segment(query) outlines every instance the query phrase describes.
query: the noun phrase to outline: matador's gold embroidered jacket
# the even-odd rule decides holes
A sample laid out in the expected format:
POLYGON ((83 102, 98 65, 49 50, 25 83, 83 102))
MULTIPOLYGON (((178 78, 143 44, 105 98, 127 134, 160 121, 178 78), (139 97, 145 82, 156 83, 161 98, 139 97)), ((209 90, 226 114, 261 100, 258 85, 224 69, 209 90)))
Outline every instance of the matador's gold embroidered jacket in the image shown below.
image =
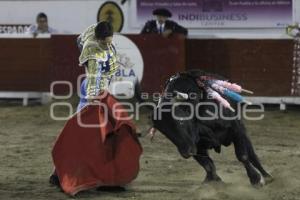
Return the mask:
POLYGON ((118 68, 116 51, 114 45, 110 45, 105 49, 100 47, 95 37, 94 31, 96 24, 94 24, 86 29, 78 38, 78 45, 82 47, 82 51, 79 58, 79 62, 80 66, 86 66, 87 89, 86 94, 87 92, 87 98, 91 98, 98 95, 100 91, 108 88, 109 82, 112 76, 114 75, 118 68))

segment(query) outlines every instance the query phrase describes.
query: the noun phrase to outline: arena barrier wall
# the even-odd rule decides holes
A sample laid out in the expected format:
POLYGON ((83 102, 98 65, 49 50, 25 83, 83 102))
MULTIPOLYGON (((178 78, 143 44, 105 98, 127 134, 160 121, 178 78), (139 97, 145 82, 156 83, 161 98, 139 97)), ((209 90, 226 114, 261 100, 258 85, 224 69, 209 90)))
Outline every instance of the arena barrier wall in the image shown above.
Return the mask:
MULTIPOLYGON (((202 69, 223 75, 233 81, 239 83, 248 89, 255 91, 256 96, 274 97, 279 96, 292 96, 291 91, 291 87, 293 72, 293 40, 285 39, 263 39, 259 40, 235 39, 187 39, 177 36, 167 39, 154 35, 127 35, 140 49, 144 62, 144 73, 142 83, 142 89, 146 92, 160 92, 167 78, 176 72, 194 68, 202 69)), ((76 82, 78 75, 84 73, 84 70, 78 66, 78 60, 79 52, 76 45, 76 35, 54 35, 49 39, 34 39, 0 38, 0 91, 49 91, 51 82, 55 80, 70 81, 76 90, 76 82)), ((69 90, 63 85, 58 85, 55 89, 55 93, 62 94, 69 90)))

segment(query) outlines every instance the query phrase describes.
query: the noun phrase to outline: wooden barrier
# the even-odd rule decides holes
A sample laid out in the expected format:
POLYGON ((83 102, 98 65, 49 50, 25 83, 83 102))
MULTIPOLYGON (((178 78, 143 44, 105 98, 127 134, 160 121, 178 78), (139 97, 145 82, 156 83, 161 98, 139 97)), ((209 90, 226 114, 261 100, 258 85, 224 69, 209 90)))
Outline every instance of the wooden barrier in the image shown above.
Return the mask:
POLYGON ((156 92, 161 92, 167 79, 178 72, 185 70, 185 39, 179 36, 174 36, 170 38, 166 39, 160 36, 156 35, 127 35, 137 46, 141 52, 144 62, 144 74, 142 82, 142 87, 143 91, 151 93, 156 92))
POLYGON ((235 82, 239 83, 245 87, 254 91, 256 96, 290 96, 291 94, 292 73, 293 61, 293 40, 274 40, 269 39, 259 40, 211 39, 203 40, 195 39, 187 40, 186 47, 186 55, 187 69, 195 68, 202 69, 223 75, 235 82))
MULTIPOLYGON (((167 78, 179 71, 185 71, 185 39, 179 36, 175 36, 168 39, 163 38, 157 35, 127 35, 138 47, 142 55, 144 63, 144 75, 141 84, 143 91, 151 93, 156 92, 161 92, 163 86, 167 78)), ((53 64, 51 68, 51 80, 66 80, 71 82, 76 90, 77 82, 77 77, 84 72, 83 68, 78 66, 78 62, 79 52, 76 45, 76 36, 71 36, 55 35, 51 38, 53 49, 53 64)), ((59 86, 55 88, 55 93, 60 94, 66 92, 66 87, 59 86)))
POLYGON ((50 39, 12 39, 2 38, 0 41, 0 91, 49 91, 50 77, 49 69, 52 64, 51 59, 52 61, 53 55, 52 48, 52 44, 50 39))
MULTIPOLYGON (((198 68, 224 75, 226 77, 241 84, 245 87, 255 91, 255 94, 259 96, 291 96, 291 92, 293 52, 293 40, 252 40, 206 39, 184 39, 176 36, 168 39, 155 35, 127 35, 140 49, 144 62, 144 73, 142 83, 143 92, 160 92, 165 81, 168 77, 177 72, 187 69, 198 68)), ((0 91, 49 91, 51 82, 55 80, 62 80, 72 82, 75 90, 77 77, 85 71, 78 66, 78 60, 79 52, 75 43, 76 39, 76 35, 55 35, 48 39, 0 39, 0 91)), ((61 86, 54 89, 59 94, 68 93, 67 89, 61 86)))
MULTIPOLYGON (((51 76, 51 82, 56 81, 68 81, 72 83, 73 87, 73 91, 76 92, 77 90, 77 79, 79 75, 84 73, 84 68, 78 65, 79 61, 78 60, 80 53, 78 49, 76 44, 76 40, 77 36, 73 35, 74 36, 66 35, 55 35, 51 37, 51 41, 53 45, 53 57, 52 64, 50 72, 51 76)), ((61 84, 54 87, 54 93, 60 95, 65 95, 69 93, 69 89, 66 84, 61 84)))

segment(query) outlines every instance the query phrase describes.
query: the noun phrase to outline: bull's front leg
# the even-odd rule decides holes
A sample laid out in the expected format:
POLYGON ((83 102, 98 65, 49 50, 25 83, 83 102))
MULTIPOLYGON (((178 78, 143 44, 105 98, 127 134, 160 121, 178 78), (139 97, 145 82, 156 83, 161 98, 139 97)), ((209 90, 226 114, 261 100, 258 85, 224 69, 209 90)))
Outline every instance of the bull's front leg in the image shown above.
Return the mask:
POLYGON ((218 176, 216 172, 216 168, 212 159, 209 157, 208 152, 206 149, 198 149, 198 151, 197 155, 193 156, 196 161, 205 169, 206 173, 206 177, 204 181, 204 183, 207 183, 213 181, 218 181, 218 182, 222 181, 220 177, 218 176))

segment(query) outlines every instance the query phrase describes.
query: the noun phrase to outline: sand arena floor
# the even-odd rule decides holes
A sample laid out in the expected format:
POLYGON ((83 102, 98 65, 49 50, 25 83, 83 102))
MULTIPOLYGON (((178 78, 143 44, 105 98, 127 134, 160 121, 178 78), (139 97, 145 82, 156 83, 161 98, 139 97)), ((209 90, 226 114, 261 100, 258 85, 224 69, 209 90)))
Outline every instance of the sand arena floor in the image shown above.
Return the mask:
MULTIPOLYGON (((148 136, 140 138, 144 151, 141 161, 141 169, 138 177, 132 184, 128 185, 125 192, 112 193, 93 190, 79 193, 75 199, 104 200, 130 199, 147 200, 176 200, 180 199, 189 200, 241 200, 296 200, 300 199, 300 110, 290 109, 286 112, 275 111, 266 111, 264 120, 255 122, 247 121, 245 123, 257 153, 266 169, 272 174, 275 179, 272 183, 262 188, 252 188, 242 164, 236 160, 232 146, 227 148, 223 147, 220 155, 213 152, 210 154, 215 161, 218 173, 226 184, 202 184, 205 174, 204 170, 192 159, 185 160, 179 156, 175 147, 162 134, 157 134, 152 144, 148 136)), ((49 116, 49 105, 24 107, 10 104, 0 104, 0 111, 0 199, 6 200, 10 199, 47 200, 72 199, 48 183, 48 177, 52 170, 51 147, 56 137, 62 128, 65 122, 52 120, 49 116)), ((139 128, 145 135, 149 126, 147 114, 143 114, 142 119, 136 122, 139 128)), ((61 108, 57 114, 65 115, 67 111, 61 108)))

